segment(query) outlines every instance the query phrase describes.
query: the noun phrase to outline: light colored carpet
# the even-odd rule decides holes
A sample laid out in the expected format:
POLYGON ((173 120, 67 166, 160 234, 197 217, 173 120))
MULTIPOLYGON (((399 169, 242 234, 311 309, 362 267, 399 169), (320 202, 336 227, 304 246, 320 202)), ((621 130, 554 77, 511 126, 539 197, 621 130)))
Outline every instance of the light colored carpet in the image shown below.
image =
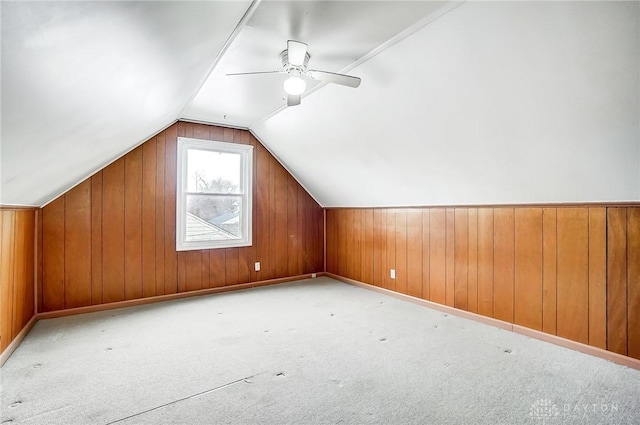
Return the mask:
POLYGON ((40 321, 1 370, 1 423, 26 424, 346 424, 367 423, 398 424, 640 424, 640 371, 482 324, 452 316, 327 278, 318 279, 90 314, 40 321))

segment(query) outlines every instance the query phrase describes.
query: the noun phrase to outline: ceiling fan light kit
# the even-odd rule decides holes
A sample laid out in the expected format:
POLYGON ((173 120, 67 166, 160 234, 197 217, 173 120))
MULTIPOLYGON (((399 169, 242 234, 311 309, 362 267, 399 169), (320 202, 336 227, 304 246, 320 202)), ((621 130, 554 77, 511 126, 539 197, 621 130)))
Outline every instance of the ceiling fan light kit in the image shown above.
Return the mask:
POLYGON ((251 72, 226 74, 230 76, 265 74, 273 74, 284 73, 290 76, 283 82, 284 90, 287 95, 287 106, 293 106, 301 104, 301 96, 306 89, 307 84, 304 77, 324 82, 334 83, 354 88, 358 87, 361 81, 359 77, 352 76, 324 71, 314 70, 308 69, 308 64, 310 57, 307 44, 299 41, 289 40, 286 49, 280 53, 280 57, 283 71, 251 72))

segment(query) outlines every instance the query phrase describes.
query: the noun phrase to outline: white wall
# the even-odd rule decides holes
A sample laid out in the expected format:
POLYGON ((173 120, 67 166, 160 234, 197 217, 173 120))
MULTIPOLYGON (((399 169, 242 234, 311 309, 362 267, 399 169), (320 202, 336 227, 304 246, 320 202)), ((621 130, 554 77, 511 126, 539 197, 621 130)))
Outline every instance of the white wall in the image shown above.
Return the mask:
POLYGON ((327 87, 304 98, 301 107, 289 108, 252 129, 324 206, 372 206, 603 201, 640 200, 640 10, 638 2, 470 2, 463 5, 350 72, 364 80, 357 91, 337 86, 327 87))

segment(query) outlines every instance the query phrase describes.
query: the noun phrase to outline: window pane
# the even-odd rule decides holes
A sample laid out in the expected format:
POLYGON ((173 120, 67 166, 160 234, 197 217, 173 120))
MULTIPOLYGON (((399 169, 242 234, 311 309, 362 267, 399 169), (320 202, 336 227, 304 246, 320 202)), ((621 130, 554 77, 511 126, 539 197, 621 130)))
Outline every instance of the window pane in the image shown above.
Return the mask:
POLYGON ((187 195, 186 236, 186 241, 209 241, 241 239, 240 213, 242 205, 242 198, 238 196, 189 195, 187 195))
POLYGON ((188 149, 187 154, 187 191, 191 192, 208 193, 241 193, 241 154, 224 152, 218 152, 195 149, 188 149))

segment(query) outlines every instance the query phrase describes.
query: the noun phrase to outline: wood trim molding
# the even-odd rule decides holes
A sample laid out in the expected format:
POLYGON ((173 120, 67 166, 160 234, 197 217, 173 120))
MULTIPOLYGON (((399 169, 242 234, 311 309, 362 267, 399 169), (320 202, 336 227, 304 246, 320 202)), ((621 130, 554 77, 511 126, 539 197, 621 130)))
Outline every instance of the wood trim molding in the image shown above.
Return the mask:
POLYGON ((12 354, 18 347, 29 332, 32 328, 38 319, 37 316, 33 316, 27 324, 17 335, 12 341, 0 355, 0 368, 7 361, 12 354))
POLYGON ((326 210, 334 209, 335 210, 341 210, 348 209, 352 210, 375 209, 387 210, 408 209, 431 209, 454 208, 560 208, 591 207, 640 207, 640 201, 617 201, 611 202, 595 201, 593 202, 585 202, 531 203, 525 203, 513 204, 507 203, 503 204, 499 203, 493 204, 459 204, 435 205, 381 206, 342 206, 322 207, 326 210))
POLYGON ((37 206, 21 205, 0 205, 0 210, 24 211, 36 211, 40 209, 41 208, 37 206))
POLYGON ((640 360, 609 351, 596 347, 584 344, 546 333, 538 331, 514 324, 512 330, 517 333, 533 338, 548 342, 570 349, 605 359, 632 368, 640 370, 640 360))
POLYGON ((402 300, 427 307, 445 313, 468 319, 514 332, 523 335, 570 349, 601 358, 635 369, 640 370, 640 360, 629 357, 599 348, 591 346, 553 335, 531 329, 499 320, 483 316, 418 298, 361 282, 330 273, 326 272, 317 274, 320 276, 325 276, 350 284, 390 296, 402 300))
POLYGON ((38 313, 36 316, 37 320, 54 318, 87 313, 130 307, 192 297, 226 292, 247 289, 305 279, 312 278, 312 274, 305 274, 296 276, 259 281, 213 288, 156 296, 96 305, 46 312, 38 313))

